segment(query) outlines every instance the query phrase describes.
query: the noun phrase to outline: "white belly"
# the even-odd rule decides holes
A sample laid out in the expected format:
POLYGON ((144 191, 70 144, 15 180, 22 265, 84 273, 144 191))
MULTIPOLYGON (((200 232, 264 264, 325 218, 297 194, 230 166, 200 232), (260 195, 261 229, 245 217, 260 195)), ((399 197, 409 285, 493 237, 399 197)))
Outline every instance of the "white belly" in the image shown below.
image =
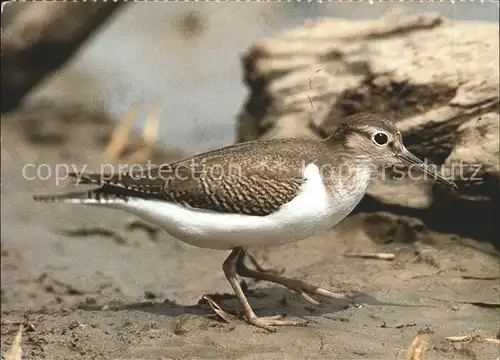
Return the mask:
POLYGON ((184 207, 176 204, 154 200, 135 198, 129 200, 125 203, 108 203, 107 206, 125 210, 163 228, 171 235, 186 243, 199 247, 225 250, 237 247, 252 247, 257 246, 280 245, 308 238, 316 233, 329 229, 348 215, 364 195, 365 187, 356 194, 343 194, 342 201, 327 194, 317 166, 311 163, 305 169, 304 174, 306 181, 295 198, 283 206, 275 213, 265 216, 254 216, 238 214, 227 214, 184 207))

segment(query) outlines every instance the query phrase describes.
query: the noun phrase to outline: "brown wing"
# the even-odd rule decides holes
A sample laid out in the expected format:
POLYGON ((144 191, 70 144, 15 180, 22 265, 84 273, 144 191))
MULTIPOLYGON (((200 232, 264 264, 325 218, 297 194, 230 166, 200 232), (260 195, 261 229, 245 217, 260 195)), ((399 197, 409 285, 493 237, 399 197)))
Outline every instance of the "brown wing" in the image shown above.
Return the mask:
POLYGON ((312 140, 290 139, 250 142, 238 144, 198 155, 172 163, 132 172, 105 177, 100 174, 73 174, 86 183, 102 184, 102 191, 144 198, 151 198, 174 202, 191 207, 206 210, 264 216, 277 211, 281 205, 290 201, 294 198, 304 181, 302 171, 305 166, 316 159, 323 151, 321 143, 312 140))

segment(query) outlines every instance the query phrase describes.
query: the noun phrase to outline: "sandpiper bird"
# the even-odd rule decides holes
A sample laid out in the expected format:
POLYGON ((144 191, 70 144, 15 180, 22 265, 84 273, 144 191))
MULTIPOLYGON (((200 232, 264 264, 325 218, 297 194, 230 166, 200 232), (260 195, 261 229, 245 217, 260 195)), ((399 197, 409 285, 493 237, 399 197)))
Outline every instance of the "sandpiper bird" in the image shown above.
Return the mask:
POLYGON ((273 332, 278 325, 295 325, 300 323, 278 317, 256 317, 237 279, 237 275, 277 283, 296 291, 312 304, 320 304, 310 296, 314 294, 337 299, 337 294, 307 283, 268 272, 257 266, 253 269, 248 268, 244 261, 249 249, 254 247, 286 244, 308 238, 317 233, 333 227, 349 214, 365 195, 370 179, 381 167, 402 164, 415 166, 449 188, 456 188, 455 184, 441 176, 408 151, 403 144, 401 133, 392 122, 371 114, 359 114, 348 118, 328 139, 318 140, 297 138, 262 140, 241 143, 200 154, 173 163, 122 174, 77 173, 71 174, 81 183, 100 185, 95 189, 77 193, 35 196, 36 201, 97 205, 124 210, 161 227, 179 240, 198 247, 231 251, 221 267, 243 308, 246 322, 273 332))

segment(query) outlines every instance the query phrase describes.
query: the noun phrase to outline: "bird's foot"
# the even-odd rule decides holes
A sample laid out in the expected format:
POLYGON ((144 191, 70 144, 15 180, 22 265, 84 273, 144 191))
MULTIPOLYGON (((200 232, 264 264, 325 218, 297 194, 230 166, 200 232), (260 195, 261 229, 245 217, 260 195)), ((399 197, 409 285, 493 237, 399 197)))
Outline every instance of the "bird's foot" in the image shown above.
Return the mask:
POLYGON ((305 326, 309 323, 303 321, 287 320, 283 320, 284 316, 282 315, 275 315, 277 316, 259 317, 255 316, 245 319, 248 324, 264 329, 271 332, 276 332, 277 330, 274 326, 305 326))
POLYGON ((225 311, 206 294, 203 298, 205 299, 216 314, 223 320, 230 324, 238 317, 243 320, 249 324, 266 330, 270 332, 276 332, 276 326, 305 326, 309 323, 302 321, 284 320, 285 315, 279 315, 264 317, 257 317, 250 308, 244 310, 248 315, 241 316, 237 316, 230 314, 225 311))

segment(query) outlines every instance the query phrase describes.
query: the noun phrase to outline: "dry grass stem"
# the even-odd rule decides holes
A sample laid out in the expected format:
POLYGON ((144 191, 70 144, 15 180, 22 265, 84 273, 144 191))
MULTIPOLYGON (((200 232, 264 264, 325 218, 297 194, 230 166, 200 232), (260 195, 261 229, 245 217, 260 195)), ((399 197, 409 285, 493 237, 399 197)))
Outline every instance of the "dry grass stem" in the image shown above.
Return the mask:
POLYGON ((105 157, 108 162, 133 163, 143 163, 147 162, 152 154, 158 137, 159 125, 158 115, 159 107, 155 106, 149 111, 145 126, 141 135, 143 146, 126 158, 122 157, 123 152, 129 140, 131 130, 133 125, 137 118, 138 112, 138 105, 134 105, 125 115, 116 127, 112 134, 105 152, 105 157))
POLYGON ((308 97, 308 99, 312 109, 314 109, 313 101, 312 100, 309 94, 307 95, 308 97))
POLYGON ((157 140, 158 135, 159 125, 158 114, 159 110, 158 106, 154 106, 153 109, 149 113, 147 117, 145 126, 143 130, 142 137, 144 143, 144 147, 133 153, 126 161, 132 163, 142 163, 147 162, 152 154, 157 140))
POLYGON ((358 258, 371 259, 375 259, 386 260, 390 261, 395 259, 395 254, 391 253, 347 253, 343 256, 350 257, 358 258))
POLYGON ((444 338, 452 342, 462 342, 471 340, 474 337, 470 336, 449 336, 444 338))
POLYGON ((493 280, 499 280, 500 278, 499 276, 482 276, 466 275, 462 275, 461 277, 462 279, 475 280, 486 280, 484 281, 493 280))
POLYGON ((136 103, 125 115, 115 128, 112 134, 105 153, 106 158, 109 162, 113 162, 118 161, 123 150, 128 138, 134 122, 137 117, 138 111, 138 106, 136 103))
POLYGON ((451 303, 456 303, 467 304, 476 306, 484 308, 499 308, 500 306, 500 302, 488 301, 477 301, 451 300, 439 298, 432 297, 428 296, 428 298, 438 301, 441 301, 451 303))
POLYGON ((405 355, 404 360, 421 360, 427 345, 427 341, 426 336, 422 335, 415 337, 407 351, 405 355))
POLYGON ((4 356, 5 360, 21 360, 22 358, 21 339, 22 341, 22 325, 20 325, 17 333, 15 337, 12 345, 10 349, 6 352, 4 356))
POLYGON ((470 335, 466 336, 449 336, 444 338, 452 342, 466 342, 471 341, 486 342, 494 344, 500 345, 500 339, 490 338, 483 338, 479 336, 475 335, 470 335))
POLYGON ((158 133, 159 125, 158 117, 159 109, 158 105, 154 105, 148 115, 146 121, 146 125, 143 131, 143 136, 145 143, 152 146, 156 143, 158 133))
POLYGON ((492 343, 498 345, 500 345, 500 339, 492 338, 485 338, 484 341, 487 342, 492 343))

